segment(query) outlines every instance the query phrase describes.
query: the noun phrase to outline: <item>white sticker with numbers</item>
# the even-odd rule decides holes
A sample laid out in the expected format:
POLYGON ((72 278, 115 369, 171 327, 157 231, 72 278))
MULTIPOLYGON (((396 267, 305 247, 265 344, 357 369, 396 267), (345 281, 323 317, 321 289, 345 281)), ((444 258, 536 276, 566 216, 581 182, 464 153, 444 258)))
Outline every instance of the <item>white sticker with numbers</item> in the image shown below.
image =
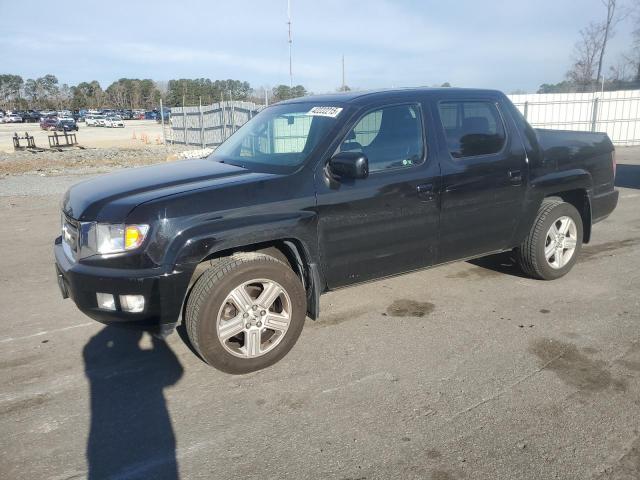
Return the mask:
POLYGON ((316 106, 311 109, 307 114, 307 115, 328 117, 335 118, 339 115, 343 108, 339 107, 327 106, 316 106))

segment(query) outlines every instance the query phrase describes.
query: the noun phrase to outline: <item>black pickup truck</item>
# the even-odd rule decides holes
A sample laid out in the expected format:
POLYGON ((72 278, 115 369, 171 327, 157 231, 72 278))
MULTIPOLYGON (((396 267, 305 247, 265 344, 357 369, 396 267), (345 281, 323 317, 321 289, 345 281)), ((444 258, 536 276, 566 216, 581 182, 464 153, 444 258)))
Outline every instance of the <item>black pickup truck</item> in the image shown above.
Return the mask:
POLYGON ((118 172, 88 180, 71 187, 62 201, 62 235, 55 240, 56 271, 63 297, 70 296, 84 313, 101 322, 131 322, 155 328, 161 336, 171 332, 181 317, 194 348, 207 363, 229 373, 245 373, 271 365, 290 351, 301 332, 306 317, 319 318, 319 295, 332 289, 454 261, 511 250, 526 274, 549 281, 563 276, 573 267, 583 243, 589 242, 593 224, 607 217, 617 205, 614 147, 606 134, 532 129, 506 96, 496 90, 448 89, 408 89, 306 97, 279 103, 264 109, 229 138, 209 158, 182 161, 118 172))

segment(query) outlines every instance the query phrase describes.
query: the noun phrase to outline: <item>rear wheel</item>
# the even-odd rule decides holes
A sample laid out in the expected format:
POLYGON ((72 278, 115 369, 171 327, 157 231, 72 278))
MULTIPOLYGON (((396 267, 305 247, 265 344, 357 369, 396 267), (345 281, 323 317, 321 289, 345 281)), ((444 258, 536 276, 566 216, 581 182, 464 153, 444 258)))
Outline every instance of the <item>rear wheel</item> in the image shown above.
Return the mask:
POLYGON ((516 257, 520 266, 524 272, 535 278, 547 280, 551 280, 562 277, 569 272, 575 263, 582 246, 583 230, 582 218, 574 206, 561 200, 545 199, 542 204, 535 222, 529 234, 521 246, 516 249, 516 257))
POLYGON ((293 346, 301 333, 306 315, 306 294, 300 280, 291 268, 275 258, 261 253, 240 253, 216 260, 208 270, 203 273, 195 284, 188 299, 185 315, 185 321, 188 335, 195 349, 207 363, 225 372, 238 374, 246 373, 264 368, 283 358, 293 346))

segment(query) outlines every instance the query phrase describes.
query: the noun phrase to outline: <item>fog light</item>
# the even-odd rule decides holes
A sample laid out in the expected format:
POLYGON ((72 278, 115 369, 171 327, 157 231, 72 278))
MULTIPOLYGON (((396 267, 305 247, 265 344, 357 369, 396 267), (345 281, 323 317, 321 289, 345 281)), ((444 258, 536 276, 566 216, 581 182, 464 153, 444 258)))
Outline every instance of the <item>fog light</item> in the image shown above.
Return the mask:
POLYGON ((112 294, 104 293, 96 293, 97 303, 98 307, 102 309, 109 310, 116 310, 114 297, 112 294))
POLYGON ((143 311, 145 302, 144 296, 140 295, 119 295, 120 303, 122 310, 127 312, 134 313, 139 313, 143 311))

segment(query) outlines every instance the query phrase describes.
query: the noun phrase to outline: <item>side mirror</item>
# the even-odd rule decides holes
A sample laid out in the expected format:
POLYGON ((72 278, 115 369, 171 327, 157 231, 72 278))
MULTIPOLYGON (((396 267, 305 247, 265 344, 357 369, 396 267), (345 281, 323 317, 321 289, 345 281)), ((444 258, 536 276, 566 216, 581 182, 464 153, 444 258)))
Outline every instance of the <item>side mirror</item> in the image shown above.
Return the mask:
POLYGON ((328 165, 330 173, 337 177, 357 179, 363 179, 367 178, 369 173, 368 158, 364 153, 351 151, 336 153, 330 160, 328 165))

